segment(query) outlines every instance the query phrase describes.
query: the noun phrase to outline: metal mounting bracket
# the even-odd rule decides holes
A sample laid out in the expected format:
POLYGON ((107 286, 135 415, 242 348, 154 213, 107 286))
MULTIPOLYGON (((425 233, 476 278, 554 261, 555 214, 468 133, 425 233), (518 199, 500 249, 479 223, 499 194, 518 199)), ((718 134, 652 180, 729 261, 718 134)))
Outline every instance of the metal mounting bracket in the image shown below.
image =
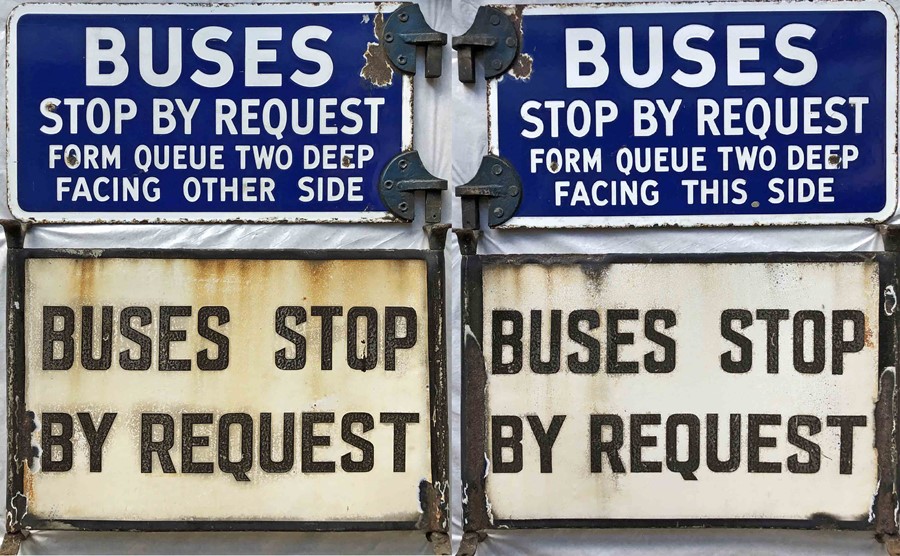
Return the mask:
POLYGON ((507 14, 493 7, 483 6, 477 10, 473 24, 465 33, 452 39, 452 48, 458 52, 458 70, 459 80, 464 83, 475 83, 474 57, 476 53, 481 53, 484 64, 485 78, 489 79, 503 74, 515 61, 519 47, 519 36, 514 24, 507 14))
POLYGON ((485 541, 487 538, 487 533, 481 532, 465 532, 462 537, 460 545, 456 556, 474 556, 476 553, 478 544, 485 541))
POLYGON ((889 224, 885 225, 879 225, 877 228, 883 239, 884 243, 884 250, 891 252, 900 252, 900 226, 896 225, 889 224))
POLYGON ((5 234, 8 249, 23 249, 25 237, 31 224, 14 220, 0 220, 0 225, 3 229, 5 234))
POLYGON ((426 170, 417 151, 413 150, 400 153, 391 160, 382 172, 379 184, 379 191, 382 201, 391 213, 404 220, 411 221, 415 219, 415 210, 414 195, 416 191, 425 191, 425 222, 432 224, 441 222, 441 192, 447 189, 447 180, 439 179, 426 170))
POLYGON ((488 201, 488 226, 493 227, 501 225, 510 219, 518 209, 522 198, 522 183, 517 171, 504 159, 494 155, 485 155, 475 176, 467 183, 456 187, 455 195, 462 198, 462 227, 466 229, 480 229, 480 222, 478 200, 486 197, 488 201))
POLYGON ((450 224, 445 223, 443 224, 426 224, 423 228, 427 237, 430 251, 431 250, 443 251, 445 247, 447 234, 451 227, 450 224))
POLYGON ((10 556, 18 554, 22 543, 28 536, 25 531, 12 531, 5 534, 0 545, 0 555, 10 555, 10 556))
POLYGON ((433 553, 436 555, 448 555, 452 554, 450 536, 444 532, 435 532, 425 535, 432 546, 433 553))
POLYGON ((387 56, 396 69, 404 73, 411 74, 416 74, 416 62, 417 46, 425 46, 425 77, 430 78, 441 77, 442 55, 442 48, 447 42, 447 34, 436 31, 427 24, 418 4, 407 3, 402 5, 392 13, 385 23, 382 38, 382 43, 387 56))

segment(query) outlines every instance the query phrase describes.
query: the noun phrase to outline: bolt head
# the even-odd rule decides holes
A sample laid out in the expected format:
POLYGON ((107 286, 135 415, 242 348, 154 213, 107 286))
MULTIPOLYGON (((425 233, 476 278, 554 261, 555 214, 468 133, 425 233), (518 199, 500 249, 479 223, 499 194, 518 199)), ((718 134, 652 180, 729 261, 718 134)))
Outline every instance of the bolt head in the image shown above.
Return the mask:
POLYGON ((407 61, 407 59, 405 55, 401 55, 397 57, 397 62, 402 65, 405 65, 407 61))
POLYGON ((388 180, 384 182, 384 187, 389 190, 393 188, 394 182, 390 180, 388 180))
POLYGON ((490 19, 490 23, 495 26, 499 25, 500 21, 500 17, 497 15, 492 15, 490 19))
POLYGON ((408 161, 404 159, 402 159, 403 160, 400 160, 398 166, 399 164, 400 169, 406 169, 408 166, 408 161))
POLYGON ((491 64, 493 69, 496 70, 500 70, 502 66, 502 61, 498 59, 494 59, 491 64))
POLYGON ((510 186, 508 189, 508 194, 513 197, 514 197, 518 196, 519 192, 519 188, 516 186, 510 186))
POLYGON ((384 41, 390 43, 391 41, 392 43, 394 38, 392 33, 386 33, 384 36, 384 41))
POLYGON ((399 203, 398 207, 401 211, 402 212, 406 212, 408 209, 408 205, 406 202, 402 202, 400 203, 399 203))
POLYGON ((493 174, 498 176, 502 174, 503 170, 501 165, 497 164, 493 165, 492 170, 493 174))
POLYGON ((515 47, 516 43, 516 42, 515 38, 511 37, 507 37, 505 41, 506 46, 511 48, 515 47))
POLYGON ((493 212, 494 216, 499 217, 497 218, 503 217, 504 213, 505 213, 503 209, 499 207, 496 207, 493 212))
POLYGON ((402 22, 407 22, 409 18, 409 15, 406 13, 401 13, 399 16, 399 20, 402 22))

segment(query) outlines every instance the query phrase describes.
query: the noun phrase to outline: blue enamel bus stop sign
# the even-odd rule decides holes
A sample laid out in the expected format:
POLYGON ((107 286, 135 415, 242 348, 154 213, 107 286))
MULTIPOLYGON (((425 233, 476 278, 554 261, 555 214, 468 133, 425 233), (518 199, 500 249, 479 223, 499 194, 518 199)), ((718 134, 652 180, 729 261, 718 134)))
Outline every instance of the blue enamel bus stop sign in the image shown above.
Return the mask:
POLYGON ((522 205, 506 226, 561 227, 600 226, 819 224, 882 222, 894 213, 897 201, 897 15, 885 2, 866 0, 849 2, 710 2, 526 7, 513 15, 521 25, 521 52, 511 71, 489 85, 490 151, 507 159, 522 176, 522 205))
POLYGON ((25 4, 10 16, 7 73, 9 205, 16 218, 38 222, 361 221, 393 220, 378 196, 377 181, 388 161, 412 145, 411 79, 393 71, 382 50, 379 34, 392 6, 374 3, 338 5, 271 4, 263 9, 258 5, 25 4))

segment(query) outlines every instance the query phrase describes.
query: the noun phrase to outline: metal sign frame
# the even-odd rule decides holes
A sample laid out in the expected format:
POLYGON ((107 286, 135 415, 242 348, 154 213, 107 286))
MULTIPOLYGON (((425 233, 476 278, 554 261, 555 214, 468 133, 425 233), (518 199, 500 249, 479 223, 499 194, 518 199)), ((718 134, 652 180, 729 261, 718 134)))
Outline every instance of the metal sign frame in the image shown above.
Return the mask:
MULTIPOLYGON (((752 214, 674 215, 620 216, 566 216, 554 215, 532 216, 507 216, 499 226, 506 228, 613 228, 636 227, 714 227, 731 226, 874 224, 886 221, 895 211, 898 205, 897 187, 898 165, 898 134, 900 130, 900 118, 897 107, 899 90, 897 84, 900 67, 896 54, 900 38, 897 12, 885 0, 844 0, 809 2, 794 0, 733 1, 710 0, 680 0, 663 4, 643 1, 612 6, 600 4, 495 5, 499 9, 511 8, 506 11, 514 21, 521 41, 523 21, 529 16, 620 14, 634 14, 710 12, 728 13, 741 12, 768 12, 778 8, 788 11, 849 11, 874 10, 884 15, 887 21, 886 107, 886 133, 885 206, 876 213, 834 213, 752 214)), ((487 81, 487 95, 488 154, 501 157, 498 98, 501 79, 530 79, 533 61, 530 55, 520 50, 512 69, 505 76, 487 81)), ((529 176, 524 174, 522 194, 527 197, 529 176)))
MULTIPOLYGON (((19 145, 17 123, 19 104, 16 72, 18 68, 17 23, 19 19, 30 14, 113 15, 134 16, 152 14, 187 15, 234 15, 259 14, 258 5, 186 3, 165 5, 166 12, 160 12, 160 6, 152 4, 95 4, 77 3, 69 4, 31 3, 17 6, 9 16, 7 44, 6 88, 7 128, 6 133, 8 154, 4 163, 8 173, 6 202, 12 214, 23 222, 46 223, 230 223, 234 222, 265 223, 318 222, 325 223, 401 223, 406 221, 394 215, 388 207, 381 211, 284 211, 244 212, 237 210, 214 212, 105 211, 33 212, 21 208, 18 201, 18 178, 19 152, 27 149, 29 145, 19 145)), ((323 2, 314 4, 294 3, 270 4, 266 6, 266 14, 320 14, 324 15, 381 14, 386 21, 393 11, 402 5, 399 1, 371 1, 362 3, 323 2)), ((390 69, 401 82, 401 141, 393 147, 388 146, 384 156, 389 163, 395 154, 412 151, 414 134, 413 75, 402 72, 390 64, 390 69)), ((378 168, 371 186, 375 192, 375 200, 379 200, 378 180, 383 168, 378 168)), ((373 35, 371 44, 382 44, 382 37, 373 35)), ((359 52, 361 64, 365 53, 359 52)), ((389 65, 386 57, 383 64, 389 65)))
POLYGON ((12 247, 8 252, 7 295, 7 425, 8 429, 7 494, 7 530, 11 532, 32 529, 51 529, 109 531, 359 531, 418 530, 428 533, 446 533, 449 529, 449 443, 445 325, 445 275, 442 249, 414 250, 285 250, 107 249, 76 250, 68 249, 25 249, 12 247), (25 312, 25 266, 28 259, 113 259, 117 258, 148 259, 339 260, 420 260, 426 263, 427 285, 427 361, 429 380, 431 481, 429 489, 420 489, 421 514, 418 521, 230 521, 225 520, 137 521, 62 519, 49 520, 29 514, 24 479, 24 466, 32 454, 31 434, 34 429, 33 417, 28 415, 25 393, 26 370, 24 326, 25 312))
POLYGON ((833 253, 780 253, 701 254, 519 255, 486 255, 464 254, 462 258, 462 393, 461 414, 463 514, 464 531, 471 533, 502 528, 538 529, 545 528, 664 528, 711 527, 872 530, 879 534, 893 535, 898 531, 895 517, 896 489, 900 476, 894 457, 900 441, 900 421, 895 406, 899 389, 895 378, 900 334, 900 312, 897 305, 898 255, 894 253, 837 252, 833 253), (485 337, 483 306, 483 269, 492 265, 561 264, 598 268, 625 263, 689 263, 712 264, 745 263, 832 263, 873 261, 878 263, 880 300, 879 309, 878 367, 872 370, 878 375, 878 399, 873 412, 877 458, 878 491, 873 502, 870 519, 855 521, 840 521, 819 513, 803 520, 787 519, 494 519, 491 514, 486 485, 490 478, 487 459, 488 449, 488 399, 490 389, 483 352, 485 337))

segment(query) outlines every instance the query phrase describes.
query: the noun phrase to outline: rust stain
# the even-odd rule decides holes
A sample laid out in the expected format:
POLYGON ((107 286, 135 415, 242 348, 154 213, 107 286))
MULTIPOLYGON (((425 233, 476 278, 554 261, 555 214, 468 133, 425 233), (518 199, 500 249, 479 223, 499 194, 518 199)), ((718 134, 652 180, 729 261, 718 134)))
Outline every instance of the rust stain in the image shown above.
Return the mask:
POLYGON ((237 274, 239 278, 239 282, 245 289, 244 294, 253 294, 253 285, 259 282, 256 279, 258 273, 260 279, 264 279, 267 275, 268 265, 264 264, 260 264, 255 261, 246 259, 230 260, 229 262, 238 264, 237 274))
POLYGON ((367 48, 364 54, 365 63, 359 75, 377 87, 384 87, 390 85, 393 78, 393 70, 391 66, 386 53, 380 42, 383 33, 384 25, 384 19, 382 14, 378 13, 373 20, 375 37, 380 41, 368 43, 367 48))
POLYGON ((870 326, 869 318, 867 316, 864 322, 864 340, 866 348, 875 348, 874 336, 874 332, 870 326))
MULTIPOLYGON (((253 223, 278 224, 295 223, 348 224, 365 223, 401 223, 401 220, 389 213, 374 212, 366 209, 362 217, 323 217, 302 213, 296 215, 263 217, 244 217, 239 215, 207 218, 189 212, 179 216, 171 216, 148 218, 127 217, 117 218, 94 218, 56 217, 38 218, 25 215, 17 215, 20 223, 29 225, 36 224, 84 223, 97 224, 193 224, 198 223, 211 224, 215 223, 228 224, 253 223)), ((404 149, 411 150, 411 146, 404 149)), ((729 224, 722 224, 718 226, 725 226, 729 224)), ((72 250, 82 252, 86 250, 72 250)), ((100 252, 104 250, 93 250, 100 252)))
POLYGON ((77 271, 76 283, 79 290, 78 297, 83 305, 91 305, 95 297, 94 293, 96 280, 97 266, 95 260, 82 260, 77 265, 77 271))
MULTIPOLYGON (((212 277, 225 276, 229 272, 228 265, 231 259, 193 259, 189 261, 201 277, 212 277)), ((168 263, 173 259, 159 259, 164 263, 168 263)))
MULTIPOLYGON (((522 53, 521 50, 519 54, 508 71, 515 79, 526 80, 530 78, 533 70, 533 58, 528 54, 522 53)), ((508 14, 513 23, 517 33, 520 46, 524 43, 524 37, 522 28, 524 5, 516 5, 514 11, 508 14)))
POLYGON ((35 477, 29 467, 26 463, 23 467, 23 487, 24 495, 26 498, 26 504, 33 505, 35 500, 33 478, 35 477))
POLYGON ((78 165, 79 161, 75 155, 74 150, 70 150, 67 154, 65 158, 66 163, 69 167, 74 168, 78 165))
POLYGON ((333 282, 338 266, 341 262, 334 260, 311 260, 305 262, 304 267, 300 269, 310 291, 310 295, 314 300, 326 297, 329 292, 329 286, 334 286, 333 282))
POLYGON ((529 54, 521 53, 511 67, 509 71, 515 78, 525 80, 531 77, 533 66, 533 59, 529 54))

